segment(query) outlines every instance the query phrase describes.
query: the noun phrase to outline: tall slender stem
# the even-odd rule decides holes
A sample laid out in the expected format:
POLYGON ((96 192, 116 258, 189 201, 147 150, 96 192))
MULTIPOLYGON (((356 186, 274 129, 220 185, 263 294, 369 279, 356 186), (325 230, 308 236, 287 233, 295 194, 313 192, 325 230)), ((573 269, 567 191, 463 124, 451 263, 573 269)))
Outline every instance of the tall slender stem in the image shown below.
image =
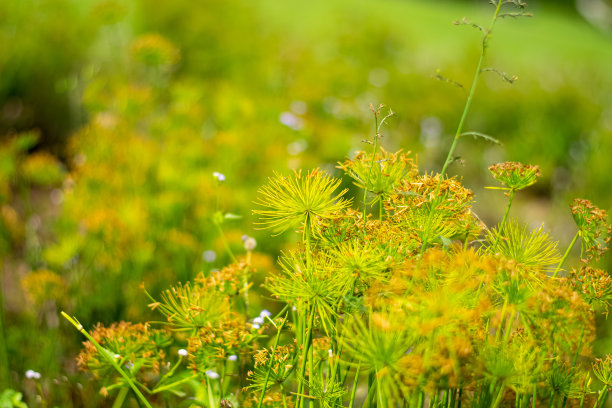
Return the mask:
POLYGON ((220 223, 216 221, 214 223, 216 226, 225 249, 227 253, 230 257, 233 263, 237 262, 237 260, 226 238, 222 227, 220 223))
POLYGON ((363 208, 364 234, 366 234, 366 225, 367 207, 367 203, 368 183, 370 183, 371 178, 373 169, 375 164, 375 157, 378 147, 379 134, 378 123, 378 112, 374 111, 375 123, 375 134, 372 153, 372 157, 368 174, 367 178, 364 182, 363 208))
POLYGON ((349 406, 349 408, 353 408, 356 394, 359 377, 361 365, 361 362, 359 362, 357 367, 353 384, 349 406))
POLYGON ((515 194, 515 190, 511 189, 509 193, 509 200, 502 220, 497 232, 496 238, 494 244, 492 248, 493 253, 496 251, 499 241, 509 213, 513 200, 515 194))
MULTIPOLYGON (((4 304, 4 300, 3 273, 0 273, 0 364, 1 368, 0 375, 0 386, 3 388, 11 388, 11 378, 8 357, 7 345, 4 321, 4 315, 5 311, 4 304)), ((4 263, 3 259, 0 259, 0 272, 4 271, 3 267, 4 263)))
POLYGON ((283 408, 288 408, 286 400, 284 386, 282 382, 280 385, 280 390, 282 398, 283 408))
POLYGON ((123 405, 128 394, 130 389, 128 388, 121 388, 119 392, 117 397, 114 402, 112 408, 121 408, 123 405))
MULTIPOLYGON (((437 198, 440 191, 441 184, 447 169, 451 162, 458 142, 461 136, 466 118, 471 106, 472 102, 482 70, 483 65, 490 37, 501 8, 503 1, 498 0, 495 12, 488 29, 485 31, 482 43, 482 50, 474 76, 471 88, 466 101, 458 126, 446 159, 441 170, 434 194, 434 200, 437 198)), ((431 224, 433 214, 437 205, 430 207, 422 244, 421 253, 426 249, 429 239, 429 231, 431 224)))
MULTIPOLYGON (((311 310, 308 322, 306 339, 303 344, 302 357, 302 363, 300 369, 298 391, 298 395, 299 397, 297 407, 303 407, 304 397, 303 390, 303 386, 306 367, 308 356, 308 352, 311 345, 312 335, 312 331, 314 323, 314 310, 311 310)), ((311 377, 314 373, 310 373, 311 377)))
POLYGON ((580 231, 578 231, 573 238, 562 258, 554 272, 552 276, 553 278, 556 277, 567 258, 576 241, 580 234, 580 231))
POLYGON ((261 395, 258 404, 258 408, 261 408, 267 387, 269 380, 270 374, 274 360, 274 354, 278 345, 279 340, 281 333, 283 327, 287 317, 285 316, 284 320, 281 323, 278 328, 277 334, 271 352, 269 359, 266 375, 261 395))

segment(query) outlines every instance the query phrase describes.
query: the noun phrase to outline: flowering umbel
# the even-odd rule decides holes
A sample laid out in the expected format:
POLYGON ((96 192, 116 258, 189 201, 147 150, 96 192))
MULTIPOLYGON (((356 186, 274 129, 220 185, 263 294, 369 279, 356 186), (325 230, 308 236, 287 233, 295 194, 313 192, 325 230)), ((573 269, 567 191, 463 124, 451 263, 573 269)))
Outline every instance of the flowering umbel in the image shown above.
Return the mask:
POLYGON ((573 217, 579 229, 582 240, 582 247, 581 256, 587 261, 593 258, 598 259, 607 251, 612 227, 607 222, 607 212, 595 206, 588 199, 573 199, 572 205, 570 206, 573 217))
POLYGON ((503 185, 512 190, 520 190, 532 185, 537 181, 537 179, 541 174, 538 166, 528 165, 516 162, 505 162, 490 166, 489 169, 495 179, 501 182, 503 185))

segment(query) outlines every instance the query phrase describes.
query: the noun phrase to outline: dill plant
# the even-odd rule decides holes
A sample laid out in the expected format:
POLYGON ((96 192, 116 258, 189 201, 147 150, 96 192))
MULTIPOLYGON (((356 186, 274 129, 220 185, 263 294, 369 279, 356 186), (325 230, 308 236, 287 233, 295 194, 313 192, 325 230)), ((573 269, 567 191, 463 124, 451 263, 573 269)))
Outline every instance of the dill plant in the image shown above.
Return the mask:
POLYGON ((492 166, 490 170, 510 199, 499 226, 487 228, 472 211, 473 193, 446 172, 459 139, 466 134, 482 134, 462 131, 481 73, 494 70, 483 66, 493 27, 498 18, 523 16, 525 4, 518 0, 498 0, 488 29, 465 21, 483 32, 483 48, 469 96, 447 158, 440 173, 421 174, 409 153, 388 153, 380 147, 381 126, 391 115, 383 115, 383 106, 374 109, 375 131, 371 153, 361 152, 337 166, 363 190, 362 208, 352 208, 339 179, 318 170, 286 176, 276 175, 260 189, 256 204, 257 226, 277 234, 292 231, 302 237, 296 247, 285 250, 279 258, 279 270, 268 275, 264 285, 267 293, 282 304, 276 317, 264 310, 254 317, 246 296, 245 271, 254 269, 250 262, 253 245, 245 246, 246 258, 231 254, 232 264, 217 272, 199 274, 194 283, 179 284, 163 293, 149 305, 166 319, 157 328, 121 323, 87 333, 75 319, 65 316, 89 339, 80 357, 81 367, 99 377, 106 392, 118 390, 114 406, 121 406, 130 389, 145 406, 265 407, 475 407, 604 407, 612 382, 612 356, 592 356, 596 314, 608 314, 612 298, 610 276, 593 264, 608 247, 610 229, 605 212, 586 200, 578 200, 570 207, 579 231, 562 257, 557 244, 541 227, 533 231, 508 218, 514 194, 538 181, 538 167, 510 162, 492 166), (581 266, 564 270, 568 255, 579 236, 582 244, 581 266), (368 207, 378 203, 378 214, 368 214, 368 207))

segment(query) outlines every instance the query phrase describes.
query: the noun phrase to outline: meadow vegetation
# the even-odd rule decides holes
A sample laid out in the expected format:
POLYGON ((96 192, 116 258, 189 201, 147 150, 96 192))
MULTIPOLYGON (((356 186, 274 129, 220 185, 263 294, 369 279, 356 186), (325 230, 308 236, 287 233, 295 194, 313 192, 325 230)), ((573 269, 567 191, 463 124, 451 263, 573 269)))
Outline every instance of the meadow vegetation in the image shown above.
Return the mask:
MULTIPOLYGON (((231 0, 226 4, 209 2, 191 11, 182 1, 134 9, 114 0, 73 8, 82 42, 75 41, 71 58, 86 60, 85 45, 96 52, 80 69, 55 84, 66 95, 82 92, 82 103, 69 126, 79 127, 57 159, 42 149, 38 132, 11 134, 0 147, 0 252, 5 261, 2 324, 0 407, 44 406, 327 407, 345 406, 474 407, 604 407, 612 384, 612 360, 605 325, 612 298, 612 280, 605 270, 610 230, 606 211, 586 199, 568 200, 567 191, 605 201, 609 175, 595 169, 610 138, 607 93, 612 77, 578 66, 551 69, 533 49, 525 46, 528 11, 522 1, 493 1, 487 10, 474 9, 470 19, 461 19, 466 7, 451 4, 432 15, 425 2, 412 5, 411 25, 400 24, 402 4, 355 7, 333 32, 328 16, 308 18, 315 8, 301 6, 303 21, 285 20, 288 5, 231 0), (473 46, 467 47, 428 26, 446 14, 473 46), (552 214, 564 211, 566 220, 540 215, 525 203, 544 194, 553 197, 552 214), (512 72, 530 72, 521 89, 501 67, 512 72), (432 65, 431 46, 439 47, 438 71, 432 65), (420 29, 431 34, 425 46, 418 44, 420 29), (229 7, 249 12, 227 15, 229 7)), ((579 31, 562 49, 606 64, 612 53, 589 53, 610 47, 605 41, 579 31)), ((27 19, 14 5, 13 18, 27 19)), ((346 10, 342 1, 328 7, 346 10)), ((544 19, 546 30, 558 22, 544 19)))

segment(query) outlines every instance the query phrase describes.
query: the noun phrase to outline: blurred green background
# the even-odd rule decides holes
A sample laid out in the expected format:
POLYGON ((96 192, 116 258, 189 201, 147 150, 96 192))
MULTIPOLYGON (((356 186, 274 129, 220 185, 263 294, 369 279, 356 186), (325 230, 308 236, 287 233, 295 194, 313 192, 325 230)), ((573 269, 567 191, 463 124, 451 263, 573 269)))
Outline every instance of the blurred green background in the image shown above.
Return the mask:
MULTIPOLYGON (((23 376, 28 368, 42 373, 42 392, 49 406, 111 406, 97 392, 95 385, 76 371, 74 359, 82 339, 57 317, 59 309, 78 316, 86 327, 122 319, 135 320, 151 318, 140 283, 156 294, 172 282, 189 280, 199 271, 219 268, 229 261, 211 221, 217 192, 214 170, 227 176, 220 190, 220 209, 244 216, 225 225, 231 246, 240 253, 244 234, 258 239, 256 282, 261 283, 279 250, 293 241, 290 235, 274 239, 253 228, 251 210, 256 190, 272 173, 319 166, 333 173, 336 162, 366 146, 361 141, 373 134, 373 120, 368 104, 384 103, 396 113, 384 131, 383 148, 413 151, 423 172, 439 170, 450 145, 472 79, 480 48, 480 33, 471 27, 452 23, 463 18, 486 25, 492 13, 487 1, 313 0, 308 2, 263 0, 171 1, 20 0, 0 2, 0 253, 5 312, 4 325, 7 355, 0 362, 11 372, 0 387, 19 389, 30 406, 40 406, 35 382, 23 376), (464 88, 436 79, 438 75, 461 84, 464 88)), ((543 178, 519 197, 511 214, 535 228, 543 222, 564 249, 576 231, 567 205, 573 197, 589 198, 604 210, 612 207, 612 2, 603 0, 530 2, 533 18, 501 19, 495 29, 486 65, 519 78, 513 85, 493 73, 485 73, 464 129, 486 133, 504 142, 502 147, 466 137, 457 149, 460 159, 450 167, 476 194, 475 212, 490 226, 500 221, 506 197, 484 187, 494 183, 486 167, 500 161, 520 161, 541 166, 543 178)), ((612 348, 604 323, 595 350, 600 353, 612 348)), ((612 259, 608 254, 601 263, 610 270, 612 259)))

